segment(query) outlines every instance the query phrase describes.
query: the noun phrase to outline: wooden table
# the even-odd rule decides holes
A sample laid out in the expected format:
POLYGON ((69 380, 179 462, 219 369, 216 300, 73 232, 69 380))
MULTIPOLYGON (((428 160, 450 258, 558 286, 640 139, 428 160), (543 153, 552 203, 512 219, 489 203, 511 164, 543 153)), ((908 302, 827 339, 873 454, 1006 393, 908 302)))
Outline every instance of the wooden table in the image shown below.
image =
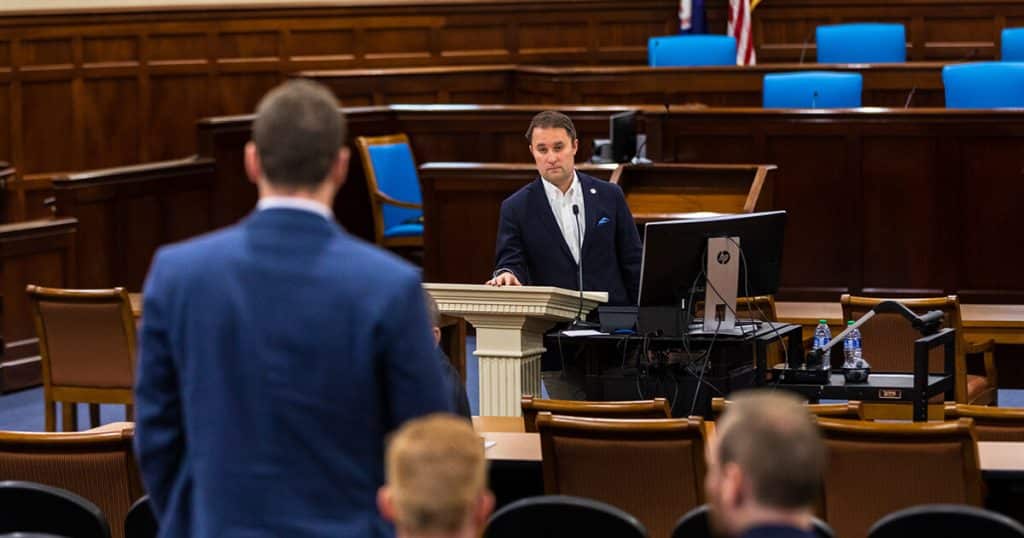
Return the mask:
MULTIPOLYGON (((511 461, 542 462, 540 438, 538 433, 481 432, 482 436, 489 441, 495 441, 495 445, 487 449, 488 461, 511 461)), ((978 442, 978 450, 981 469, 983 474, 1000 473, 1021 473, 1024 478, 1024 442, 978 442)))
MULTIPOLYGON (((965 338, 968 342, 977 343, 993 340, 998 344, 1024 344, 1024 305, 961 304, 961 312, 965 338)), ((776 309, 779 321, 803 325, 806 329, 804 335, 812 334, 814 328, 821 319, 826 319, 831 327, 840 327, 844 325, 841 306, 838 302, 789 302, 781 301, 776 303, 776 309)))

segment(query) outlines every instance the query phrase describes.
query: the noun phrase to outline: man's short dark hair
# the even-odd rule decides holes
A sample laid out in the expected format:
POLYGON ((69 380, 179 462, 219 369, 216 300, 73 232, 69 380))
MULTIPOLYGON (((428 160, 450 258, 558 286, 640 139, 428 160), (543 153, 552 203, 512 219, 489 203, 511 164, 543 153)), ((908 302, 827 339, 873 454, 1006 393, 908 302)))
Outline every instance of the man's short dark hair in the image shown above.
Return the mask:
POLYGON ((345 142, 345 120, 337 101, 327 88, 312 81, 299 79, 287 82, 275 88, 260 101, 256 111, 257 116, 253 124, 252 138, 256 146, 265 179, 274 186, 296 189, 313 189, 324 181, 337 158, 339 150, 345 142))
POLYGON ((819 429, 803 403, 795 395, 757 391, 738 394, 719 421, 718 458, 720 467, 735 461, 750 480, 754 497, 761 505, 783 509, 809 508, 821 492, 825 460, 825 448, 819 429))
POLYGON ((557 111, 552 110, 548 110, 538 113, 533 117, 525 135, 527 140, 532 143, 532 133, 535 128, 560 128, 565 129, 568 134, 571 141, 577 139, 577 133, 573 123, 569 117, 557 111))

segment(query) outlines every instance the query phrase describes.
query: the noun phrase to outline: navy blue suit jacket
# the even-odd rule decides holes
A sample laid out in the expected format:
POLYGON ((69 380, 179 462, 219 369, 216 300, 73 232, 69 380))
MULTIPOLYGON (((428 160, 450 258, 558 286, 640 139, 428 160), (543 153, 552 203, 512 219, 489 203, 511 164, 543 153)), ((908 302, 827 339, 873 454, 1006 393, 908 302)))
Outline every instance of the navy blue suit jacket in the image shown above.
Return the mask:
MULTIPOLYGON (((586 291, 608 291, 610 305, 637 305, 642 250, 635 224, 622 192, 617 185, 577 172, 582 189, 586 222, 582 248, 583 286, 586 291)), ((502 202, 496 249, 496 269, 510 269, 524 285, 554 286, 568 289, 579 290, 577 266, 552 212, 540 177, 502 202)))
POLYGON ((450 408, 447 386, 435 353, 418 271, 398 258, 345 234, 338 225, 306 210, 275 208, 255 212, 239 224, 187 242, 162 248, 155 256, 145 287, 136 391, 136 446, 143 477, 164 537, 287 536, 359 537, 390 536, 394 530, 379 517, 374 498, 383 480, 384 436, 408 418, 450 408))

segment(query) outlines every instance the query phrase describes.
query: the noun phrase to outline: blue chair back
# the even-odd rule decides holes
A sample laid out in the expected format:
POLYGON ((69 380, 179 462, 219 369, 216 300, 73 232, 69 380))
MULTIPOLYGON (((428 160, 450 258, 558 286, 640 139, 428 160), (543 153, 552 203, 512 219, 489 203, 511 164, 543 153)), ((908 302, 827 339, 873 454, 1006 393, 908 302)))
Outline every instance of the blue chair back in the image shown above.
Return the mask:
POLYGON ((895 23, 854 23, 850 24, 826 25, 816 27, 817 63, 901 63, 906 61, 906 39, 904 25, 895 23))
POLYGON ((1015 62, 1024 61, 1024 27, 1020 28, 1008 28, 1003 30, 1001 36, 1001 61, 1011 61, 1015 62))
POLYGON ((648 59, 650 67, 693 66, 735 66, 737 45, 734 37, 723 35, 686 35, 651 37, 648 42, 648 59))
POLYGON ((980 62, 944 66, 942 74, 947 108, 1024 108, 1024 62, 980 62))
MULTIPOLYGON (((377 144, 371 142, 367 147, 369 162, 364 164, 373 170, 367 171, 367 175, 375 179, 377 189, 386 195, 398 201, 422 204, 422 198, 416 166, 408 140, 401 135, 402 140, 397 142, 377 144)), ((401 227, 418 227, 422 234, 422 225, 402 225, 422 218, 422 210, 398 207, 385 203, 381 207, 385 237, 401 227)))
POLYGON ((861 106, 862 76, 857 73, 842 73, 819 71, 793 73, 778 73, 765 75, 763 82, 763 107, 768 108, 856 108, 861 106))

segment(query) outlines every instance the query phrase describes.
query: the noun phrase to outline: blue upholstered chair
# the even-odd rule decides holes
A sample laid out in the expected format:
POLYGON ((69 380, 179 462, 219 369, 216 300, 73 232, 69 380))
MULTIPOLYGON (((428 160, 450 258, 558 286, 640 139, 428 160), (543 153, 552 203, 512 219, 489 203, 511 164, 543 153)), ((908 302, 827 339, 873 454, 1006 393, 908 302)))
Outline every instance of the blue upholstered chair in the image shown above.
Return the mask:
POLYGON ((363 162, 374 222, 376 244, 385 247, 423 247, 423 222, 422 199, 418 175, 408 138, 404 133, 377 137, 356 137, 356 144, 363 162))
POLYGON ((670 36, 650 37, 648 43, 648 53, 649 67, 694 66, 736 66, 736 53, 737 45, 734 37, 723 35, 678 35, 670 36))
POLYGON ((942 74, 947 108, 1024 108, 1024 62, 979 62, 944 66, 942 74))
POLYGON ((816 27, 817 63, 900 63, 906 61, 906 39, 904 25, 895 23, 854 23, 850 24, 825 25, 816 27))
POLYGON ((778 73, 765 75, 763 82, 763 107, 768 108, 856 108, 861 106, 862 76, 857 73, 843 73, 819 71, 793 73, 778 73))
POLYGON ((1008 28, 1003 30, 1001 36, 1001 61, 1011 61, 1015 62, 1024 61, 1024 27, 1019 28, 1008 28))

